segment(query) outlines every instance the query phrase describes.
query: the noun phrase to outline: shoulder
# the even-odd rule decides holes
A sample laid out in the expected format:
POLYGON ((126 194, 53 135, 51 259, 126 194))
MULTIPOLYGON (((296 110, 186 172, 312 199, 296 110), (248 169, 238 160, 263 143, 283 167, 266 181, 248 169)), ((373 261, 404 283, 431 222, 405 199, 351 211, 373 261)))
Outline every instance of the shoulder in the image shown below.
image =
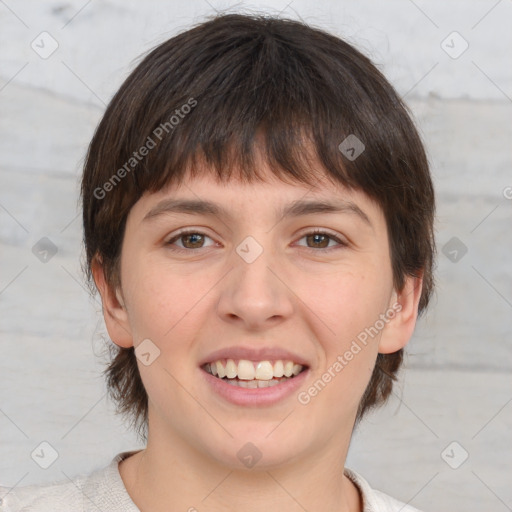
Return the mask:
POLYGON ((88 474, 81 474, 70 480, 65 480, 43 485, 29 485, 10 489, 4 486, 0 486, 0 512, 70 512, 85 512, 103 510, 107 510, 111 512, 139 512, 128 495, 118 471, 118 462, 133 452, 124 452, 115 456, 108 466, 96 470, 88 474))
POLYGON ((354 471, 347 468, 345 468, 345 474, 358 488, 363 498, 363 512, 420 512, 419 510, 375 489, 371 488, 370 484, 360 475, 354 471))
MULTIPOLYGON (((16 488, 12 490, 6 487, 0 486, 0 512, 33 512, 31 511, 46 512, 52 510, 57 512, 65 510, 69 507, 74 510, 80 511, 83 509, 80 491, 72 483, 63 481, 50 484, 42 485, 30 485, 16 488)), ((74 482, 79 485, 81 481, 77 478, 74 482)))

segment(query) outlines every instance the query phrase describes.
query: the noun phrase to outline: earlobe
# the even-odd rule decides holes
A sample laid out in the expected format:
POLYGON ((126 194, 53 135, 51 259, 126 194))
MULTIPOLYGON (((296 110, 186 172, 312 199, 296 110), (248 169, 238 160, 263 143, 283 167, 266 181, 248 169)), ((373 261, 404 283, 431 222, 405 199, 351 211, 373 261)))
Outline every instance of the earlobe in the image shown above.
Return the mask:
POLYGON ((133 346, 133 339, 131 332, 128 316, 120 288, 113 290, 106 280, 104 269, 99 257, 94 257, 91 266, 93 277, 97 288, 102 298, 103 314, 108 333, 112 341, 120 347, 127 348, 133 346))
POLYGON ((394 293, 388 309, 396 313, 390 319, 383 331, 379 343, 379 353, 386 354, 396 352, 406 346, 413 334, 418 315, 418 306, 421 295, 422 287, 422 277, 407 276, 403 289, 399 292, 394 293))

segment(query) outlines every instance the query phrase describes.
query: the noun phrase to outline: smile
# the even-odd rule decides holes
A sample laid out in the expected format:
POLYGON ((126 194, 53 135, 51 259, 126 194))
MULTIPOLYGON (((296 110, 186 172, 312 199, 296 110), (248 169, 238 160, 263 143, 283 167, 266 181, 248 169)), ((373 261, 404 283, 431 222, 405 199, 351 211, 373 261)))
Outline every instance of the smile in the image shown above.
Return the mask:
POLYGON ((238 360, 228 359, 223 359, 207 363, 202 367, 206 372, 218 378, 231 385, 246 388, 262 388, 275 386, 284 381, 292 379, 299 374, 304 371, 305 367, 290 360, 281 360, 271 361, 267 360, 254 362, 249 360, 242 359, 238 360))

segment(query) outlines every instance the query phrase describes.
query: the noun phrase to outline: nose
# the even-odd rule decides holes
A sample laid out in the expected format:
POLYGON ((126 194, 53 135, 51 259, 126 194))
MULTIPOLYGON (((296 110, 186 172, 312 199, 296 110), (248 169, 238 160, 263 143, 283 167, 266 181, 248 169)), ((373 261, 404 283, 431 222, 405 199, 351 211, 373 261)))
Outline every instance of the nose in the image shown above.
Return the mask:
POLYGON ((218 314, 224 321, 235 324, 248 330, 263 330, 284 321, 290 317, 293 312, 293 293, 286 283, 287 279, 277 262, 269 250, 264 250, 254 261, 246 260, 235 251, 231 257, 232 269, 222 282, 221 293, 217 308, 218 314))

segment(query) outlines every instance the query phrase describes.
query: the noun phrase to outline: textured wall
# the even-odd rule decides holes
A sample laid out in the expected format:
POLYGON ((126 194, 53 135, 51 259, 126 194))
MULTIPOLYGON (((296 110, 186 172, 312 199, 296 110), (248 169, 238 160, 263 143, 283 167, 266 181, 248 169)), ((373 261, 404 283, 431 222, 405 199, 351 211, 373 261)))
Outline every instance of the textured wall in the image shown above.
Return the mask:
MULTIPOLYGON (((438 197, 437 239, 439 246, 437 290, 430 310, 420 322, 408 350, 407 369, 388 406, 372 415, 355 434, 347 465, 361 472, 373 485, 426 511, 508 510, 512 509, 511 468, 512 391, 510 386, 512 317, 511 239, 512 195, 511 148, 512 76, 510 66, 512 3, 508 1, 421 1, 395 0, 384 3, 366 1, 294 1, 241 4, 236 9, 263 9, 318 25, 349 39, 374 59, 410 105, 428 146, 438 197)), ((0 484, 11 485, 50 481, 105 465, 117 452, 137 447, 134 437, 113 413, 102 381, 101 337, 105 332, 98 302, 89 296, 80 271, 81 231, 77 202, 78 181, 85 149, 106 103, 134 65, 136 57, 173 34, 230 5, 225 2, 191 0, 185 3, 165 1, 109 1, 45 2, 0 1, 0 330, 1 340, 0 377, 0 484), (50 443, 60 454, 56 462, 44 471, 29 456, 42 440, 50 443), (48 237, 58 250, 52 257, 52 246, 40 239, 48 237)))

